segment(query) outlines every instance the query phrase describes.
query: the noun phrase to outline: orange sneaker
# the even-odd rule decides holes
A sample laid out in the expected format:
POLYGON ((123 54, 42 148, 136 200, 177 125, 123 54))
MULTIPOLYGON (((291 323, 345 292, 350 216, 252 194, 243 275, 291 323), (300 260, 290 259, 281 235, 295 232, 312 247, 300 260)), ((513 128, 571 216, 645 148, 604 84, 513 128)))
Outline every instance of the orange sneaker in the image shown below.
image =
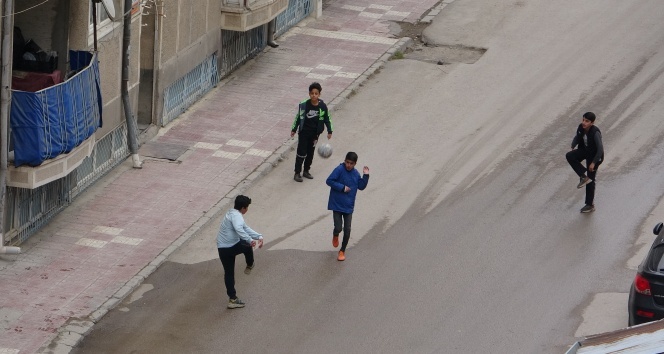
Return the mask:
POLYGON ((338 236, 333 236, 332 244, 335 248, 339 246, 339 243, 338 236))
POLYGON ((345 256, 344 251, 339 251, 337 260, 339 261, 343 261, 345 260, 345 256))

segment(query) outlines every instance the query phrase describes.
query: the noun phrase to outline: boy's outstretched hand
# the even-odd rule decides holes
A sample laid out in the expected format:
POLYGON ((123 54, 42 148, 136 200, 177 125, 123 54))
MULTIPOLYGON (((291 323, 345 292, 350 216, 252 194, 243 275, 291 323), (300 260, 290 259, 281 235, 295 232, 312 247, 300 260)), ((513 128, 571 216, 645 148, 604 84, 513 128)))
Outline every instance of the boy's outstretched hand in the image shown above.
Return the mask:
POLYGON ((261 238, 257 240, 252 240, 250 244, 252 248, 255 248, 257 246, 258 248, 262 248, 263 246, 263 238, 261 238))
POLYGON ((366 166, 364 166, 363 170, 363 174, 369 174, 369 168, 366 166))

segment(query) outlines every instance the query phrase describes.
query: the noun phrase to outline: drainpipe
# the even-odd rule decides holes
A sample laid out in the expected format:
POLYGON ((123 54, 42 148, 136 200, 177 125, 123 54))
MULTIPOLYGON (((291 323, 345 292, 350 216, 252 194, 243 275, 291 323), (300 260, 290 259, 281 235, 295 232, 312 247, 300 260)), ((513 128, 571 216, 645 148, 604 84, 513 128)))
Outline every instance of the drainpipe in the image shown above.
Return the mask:
POLYGON ((162 24, 162 18, 165 17, 163 0, 155 0, 154 5, 155 16, 154 23, 155 28, 154 33, 153 63, 152 96, 152 113, 151 122, 156 125, 160 125, 161 119, 161 111, 159 111, 161 100, 159 86, 161 62, 161 54, 162 32, 161 28, 162 24))
POLYGON ((268 24, 268 31, 267 44, 271 47, 275 48, 279 46, 279 45, 274 39, 275 34, 276 30, 276 18, 273 18, 268 24))
POLYGON ((4 222, 6 198, 6 180, 8 168, 8 162, 9 132, 8 128, 9 114, 9 108, 11 101, 11 86, 13 30, 13 0, 4 0, 3 5, 4 13, 2 19, 2 46, 0 58, 1 63, 2 75, 0 79, 0 99, 1 103, 0 114, 0 235, 1 241, 0 254, 14 254, 22 252, 19 247, 4 246, 4 233, 5 227, 4 222))
POLYGON ((122 54, 122 72, 121 93, 128 133, 128 140, 129 148, 134 168, 142 169, 142 163, 140 160, 138 153, 137 124, 132 112, 128 91, 129 71, 130 42, 131 38, 131 14, 132 0, 125 0, 123 8, 125 12, 124 17, 122 54))

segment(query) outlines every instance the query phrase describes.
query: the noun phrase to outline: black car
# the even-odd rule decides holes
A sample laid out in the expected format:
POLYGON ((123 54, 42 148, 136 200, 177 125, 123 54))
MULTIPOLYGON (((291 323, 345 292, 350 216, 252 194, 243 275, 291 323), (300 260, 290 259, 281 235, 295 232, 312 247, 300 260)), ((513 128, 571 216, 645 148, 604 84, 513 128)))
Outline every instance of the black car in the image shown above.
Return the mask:
POLYGON ((661 232, 664 224, 659 222, 652 231, 658 237, 656 237, 647 256, 639 266, 629 294, 628 310, 629 314, 629 325, 631 326, 664 318, 664 233, 661 232))

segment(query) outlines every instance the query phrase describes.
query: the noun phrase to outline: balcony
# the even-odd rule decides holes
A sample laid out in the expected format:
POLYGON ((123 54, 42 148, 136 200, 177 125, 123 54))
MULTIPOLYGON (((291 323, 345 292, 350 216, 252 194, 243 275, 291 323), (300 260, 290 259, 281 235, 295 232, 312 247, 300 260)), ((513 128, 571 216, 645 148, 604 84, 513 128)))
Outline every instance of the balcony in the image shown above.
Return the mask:
POLYGON ((9 155, 11 164, 8 168, 7 186, 34 189, 60 178, 65 177, 83 162, 85 158, 90 156, 95 145, 95 132, 101 125, 101 100, 99 71, 96 55, 88 52, 70 51, 70 70, 65 81, 35 90, 12 89, 12 98, 10 111, 11 141, 13 148, 9 155))
POLYGON ((269 22, 282 12, 288 8, 288 0, 223 0, 221 10, 221 28, 225 30, 239 31, 244 32, 269 22))
POLYGON ((47 160, 37 167, 22 166, 16 167, 12 165, 8 165, 7 185, 13 187, 29 189, 33 189, 66 176, 80 166, 86 157, 90 157, 96 142, 94 134, 85 140, 78 146, 66 154, 62 154, 52 159, 47 160))

